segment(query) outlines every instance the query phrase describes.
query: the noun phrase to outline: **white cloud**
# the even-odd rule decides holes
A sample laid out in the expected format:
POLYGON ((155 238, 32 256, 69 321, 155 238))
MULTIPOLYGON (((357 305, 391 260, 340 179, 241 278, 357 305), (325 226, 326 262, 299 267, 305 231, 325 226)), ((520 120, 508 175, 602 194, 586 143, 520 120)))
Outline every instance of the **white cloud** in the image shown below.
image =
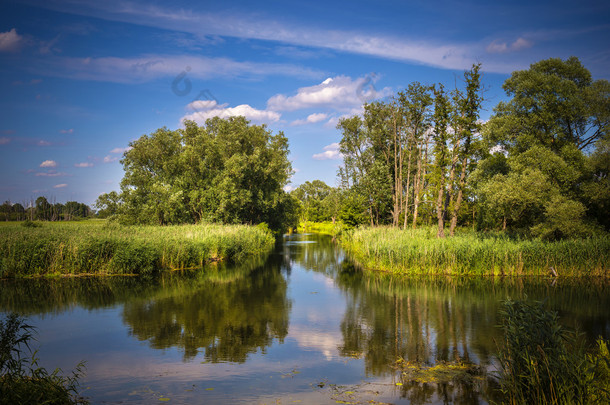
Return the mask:
POLYGON ((488 53, 504 53, 516 51, 529 48, 534 45, 532 42, 526 39, 520 37, 511 44, 510 44, 496 40, 489 44, 486 49, 488 53))
POLYGON ((370 32, 350 30, 322 29, 309 26, 288 25, 280 21, 230 12, 201 12, 192 9, 174 8, 163 8, 153 5, 106 1, 93 4, 76 4, 71 2, 69 7, 55 3, 55 7, 72 13, 88 15, 101 18, 189 33, 202 37, 210 35, 215 35, 280 42, 284 45, 321 48, 337 51, 368 55, 386 59, 404 61, 451 69, 468 69, 481 50, 479 44, 457 44, 446 41, 442 42, 424 41, 401 36, 378 35, 370 32))
POLYGON ((258 110, 246 104, 230 107, 226 103, 220 105, 214 100, 195 100, 186 107, 195 112, 185 115, 181 121, 188 120, 192 120, 202 125, 208 119, 214 117, 227 118, 237 116, 243 116, 252 121, 261 122, 278 122, 281 116, 278 112, 266 110, 258 110))
POLYGON ((75 131, 72 128, 70 129, 63 129, 59 131, 62 134, 71 134, 75 131))
POLYGON ((79 163, 75 163, 74 166, 80 168, 82 168, 93 167, 93 163, 89 162, 83 162, 79 163))
POLYGON ((311 114, 305 119, 296 120, 291 123, 292 126, 304 125, 309 124, 317 123, 325 120, 328 118, 328 114, 322 113, 314 113, 312 114, 311 114))
POLYGON ((57 166, 57 162, 53 160, 46 160, 42 162, 39 167, 46 168, 53 168, 57 166))
POLYGON ((14 52, 19 50, 23 37, 18 34, 17 33, 15 28, 13 28, 9 31, 0 33, 0 52, 14 52))
POLYGON ((132 149, 132 147, 128 147, 122 148, 118 147, 111 150, 110 153, 117 154, 121 154, 132 149))
POLYGON ((50 171, 48 172, 40 172, 35 174, 36 177, 56 177, 71 176, 67 173, 63 172, 50 171))
POLYGON ((104 163, 112 163, 118 160, 118 157, 115 157, 108 155, 104 157, 103 160, 104 163))
POLYGON ((53 188, 57 189, 60 188, 64 188, 68 186, 66 183, 61 183, 63 184, 58 184, 53 186, 53 188))
POLYGON ((50 146, 51 144, 52 143, 44 140, 39 140, 37 143, 38 146, 50 146))
POLYGON ((313 86, 299 88, 296 95, 288 96, 281 94, 276 95, 270 98, 267 103, 269 109, 276 111, 292 111, 301 109, 326 107, 338 110, 349 110, 363 105, 363 103, 391 95, 391 89, 387 87, 379 91, 375 88, 374 84, 377 79, 376 75, 371 74, 354 80, 346 76, 339 76, 332 78, 328 78, 321 83, 313 86))
POLYGON ((0 137, 0 145, 5 145, 9 143, 10 143, 11 139, 7 137, 0 137))
POLYGON ((340 147, 339 143, 333 143, 328 145, 323 148, 324 152, 319 153, 312 156, 313 159, 318 160, 333 160, 342 159, 343 155, 340 152, 340 147))

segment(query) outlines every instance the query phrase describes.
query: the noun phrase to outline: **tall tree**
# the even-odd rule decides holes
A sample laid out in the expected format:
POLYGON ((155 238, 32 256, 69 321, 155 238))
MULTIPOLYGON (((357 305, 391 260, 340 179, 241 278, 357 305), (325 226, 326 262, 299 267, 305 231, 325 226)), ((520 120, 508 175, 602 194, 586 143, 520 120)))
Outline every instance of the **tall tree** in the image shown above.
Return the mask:
POLYGON ((126 222, 163 224, 205 221, 215 221, 227 223, 254 223, 267 222, 274 230, 284 226, 280 222, 292 216, 293 201, 283 190, 292 172, 288 156, 288 143, 283 133, 273 134, 263 126, 250 125, 244 117, 232 117, 226 120, 216 117, 206 121, 205 125, 200 127, 195 122, 187 121, 183 130, 170 131, 164 127, 149 136, 145 135, 130 144, 131 149, 125 153, 123 160, 125 175, 121 183, 121 219, 126 222))
POLYGON ((437 222, 437 237, 441 238, 445 237, 444 231, 445 213, 444 204, 447 171, 450 161, 448 142, 448 132, 450 108, 450 103, 442 85, 435 90, 434 111, 433 119, 434 121, 434 136, 435 176, 437 181, 438 195, 436 204, 437 222))
POLYGON ((481 87, 480 64, 475 64, 470 71, 465 72, 464 76, 466 84, 465 97, 458 98, 455 108, 458 113, 457 125, 455 129, 456 134, 459 138, 462 146, 460 150, 461 160, 461 171, 459 181, 457 188, 457 195, 451 218, 450 235, 453 236, 457 225, 458 214, 461 207, 468 168, 469 161, 473 155, 473 137, 479 132, 480 126, 478 121, 482 102, 481 87))
POLYGON ((528 70, 514 72, 502 87, 512 99, 498 104, 493 118, 489 124, 489 132, 498 143, 511 153, 523 152, 533 145, 543 145, 558 154, 565 145, 573 145, 582 150, 590 146, 608 134, 610 118, 610 84, 605 80, 593 81, 590 73, 575 56, 564 61, 555 57, 532 64, 528 70))

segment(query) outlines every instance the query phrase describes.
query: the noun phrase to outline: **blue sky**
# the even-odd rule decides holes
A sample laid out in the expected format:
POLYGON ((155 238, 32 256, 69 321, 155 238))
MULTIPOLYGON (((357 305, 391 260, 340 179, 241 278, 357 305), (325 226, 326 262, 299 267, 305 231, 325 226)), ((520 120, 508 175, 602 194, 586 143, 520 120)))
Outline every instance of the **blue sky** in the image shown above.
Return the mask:
POLYGON ((544 58, 577 56, 597 79, 610 79, 610 1, 359 1, 214 1, 178 1, 0 0, 0 200, 24 203, 41 195, 58 202, 73 200, 92 204, 100 193, 118 190, 123 171, 119 160, 128 143, 163 126, 176 130, 187 117, 203 123, 210 116, 244 115, 255 124, 266 124, 274 132, 283 131, 289 139, 293 169, 292 188, 308 180, 320 179, 333 186, 340 157, 336 148, 342 134, 334 127, 341 117, 360 113, 363 102, 386 98, 415 81, 427 84, 442 82, 448 87, 459 86, 463 71, 475 63, 482 63, 486 102, 482 118, 488 118, 494 106, 505 97, 500 85, 513 72, 544 58))

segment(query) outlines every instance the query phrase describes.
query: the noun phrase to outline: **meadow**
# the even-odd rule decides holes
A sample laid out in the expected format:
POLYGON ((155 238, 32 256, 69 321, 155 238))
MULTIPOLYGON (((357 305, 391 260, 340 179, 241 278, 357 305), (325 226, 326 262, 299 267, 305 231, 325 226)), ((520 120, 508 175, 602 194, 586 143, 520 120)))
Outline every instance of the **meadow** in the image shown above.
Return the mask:
POLYGON ((437 239, 435 227, 421 227, 415 230, 404 230, 388 227, 370 228, 366 227, 343 233, 341 237, 341 245, 359 263, 366 268, 410 275, 475 275, 520 276, 529 275, 546 276, 553 272, 560 276, 595 276, 608 277, 610 264, 610 237, 606 235, 583 239, 569 239, 557 241, 545 241, 538 239, 512 238, 502 233, 485 234, 463 229, 450 238, 437 239))
POLYGON ((90 274, 149 274, 158 271, 197 268, 214 261, 239 261, 251 256, 268 252, 274 245, 274 237, 266 227, 259 226, 206 224, 167 226, 125 226, 101 220, 91 220, 78 222, 34 223, 4 223, 0 224, 0 278, 43 275, 90 274))

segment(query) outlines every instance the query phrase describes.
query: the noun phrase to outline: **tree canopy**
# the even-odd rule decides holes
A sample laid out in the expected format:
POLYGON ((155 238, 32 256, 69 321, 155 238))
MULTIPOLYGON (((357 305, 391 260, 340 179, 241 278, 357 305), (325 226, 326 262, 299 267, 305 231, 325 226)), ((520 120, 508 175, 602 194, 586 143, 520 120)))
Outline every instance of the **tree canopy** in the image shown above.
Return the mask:
MULTIPOLYGON (((288 159, 288 141, 282 132, 274 135, 264 126, 251 125, 244 117, 233 117, 226 119, 216 117, 206 121, 205 125, 199 126, 194 122, 186 120, 184 129, 170 130, 164 127, 131 143, 121 162, 124 166, 125 174, 121 184, 120 202, 117 210, 119 219, 126 223, 175 224, 203 221, 229 223, 268 223, 270 227, 278 229, 293 219, 295 210, 293 201, 283 189, 292 173, 291 165, 288 159)), ((102 195, 98 200, 101 208, 112 209, 116 200, 112 195, 102 195)))

